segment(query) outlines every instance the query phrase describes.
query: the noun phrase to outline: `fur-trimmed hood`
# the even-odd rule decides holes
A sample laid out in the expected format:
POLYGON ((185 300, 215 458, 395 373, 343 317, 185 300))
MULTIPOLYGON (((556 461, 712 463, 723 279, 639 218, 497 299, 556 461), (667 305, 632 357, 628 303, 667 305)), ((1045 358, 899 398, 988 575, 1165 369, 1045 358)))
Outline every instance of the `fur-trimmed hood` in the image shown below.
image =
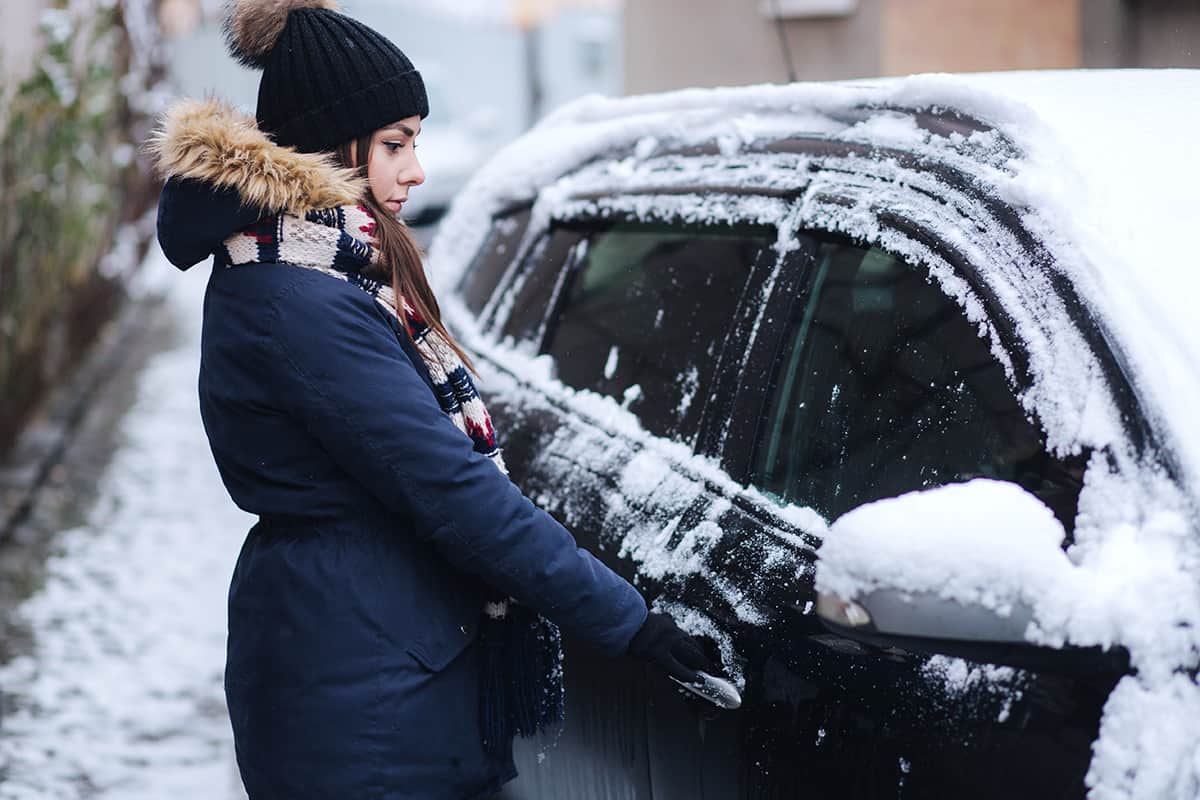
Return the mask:
POLYGON ((338 168, 329 156, 300 152, 277 145, 257 127, 254 117, 240 112, 215 99, 179 101, 166 112, 147 145, 162 176, 196 180, 216 188, 234 188, 247 205, 252 205, 267 213, 289 212, 298 215, 310 210, 357 203, 365 187, 353 170, 338 168))
POLYGON ((283 212, 301 215, 307 211, 360 202, 366 183, 352 170, 338 167, 329 155, 305 153, 277 145, 257 127, 255 119, 215 99, 178 101, 165 113, 145 146, 166 182, 159 204, 158 239, 170 261, 183 270, 208 257, 227 236, 262 217, 283 212))

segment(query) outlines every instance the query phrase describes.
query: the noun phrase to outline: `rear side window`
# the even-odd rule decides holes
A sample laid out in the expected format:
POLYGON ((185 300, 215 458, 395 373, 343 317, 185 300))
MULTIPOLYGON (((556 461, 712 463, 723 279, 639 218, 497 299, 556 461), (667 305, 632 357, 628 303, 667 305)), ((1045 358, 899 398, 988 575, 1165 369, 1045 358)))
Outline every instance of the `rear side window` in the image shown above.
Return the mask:
POLYGON ((580 252, 586 248, 586 233, 566 228, 555 228, 536 242, 525 259, 519 274, 500 300, 497 317, 505 320, 502 334, 535 350, 540 346, 548 313, 556 295, 580 252))
POLYGON ((644 427, 652 433, 692 443, 736 308, 754 264, 775 240, 774 228, 762 226, 709 226, 622 223, 592 235, 575 247, 562 287, 555 292, 556 308, 545 333, 544 351, 553 355, 558 379, 570 386, 609 395, 639 416, 644 427))
POLYGON ((795 303, 774 372, 754 452, 751 481, 780 501, 811 506, 832 519, 861 504, 913 490, 985 476, 1019 483, 1045 501, 1071 531, 1081 481, 1082 463, 1062 463, 1046 453, 1040 433, 1013 396, 1003 369, 958 305, 929 280, 926 270, 914 268, 883 251, 839 243, 822 244, 808 291, 795 303))
POLYGON ((477 314, 482 310, 509 266, 518 255, 517 251, 530 220, 531 210, 527 208, 520 211, 495 218, 487 238, 470 266, 464 274, 460 284, 460 290, 466 306, 473 312, 477 314))

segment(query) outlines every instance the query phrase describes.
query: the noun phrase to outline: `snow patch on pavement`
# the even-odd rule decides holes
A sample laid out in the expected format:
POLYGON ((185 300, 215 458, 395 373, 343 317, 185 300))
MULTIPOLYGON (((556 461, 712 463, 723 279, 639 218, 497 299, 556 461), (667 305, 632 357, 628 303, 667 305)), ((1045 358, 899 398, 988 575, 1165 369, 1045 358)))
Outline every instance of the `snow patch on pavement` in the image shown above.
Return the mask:
MULTIPOLYGON (((140 376, 136 401, 121 423, 119 446, 99 483, 97 502, 82 525, 59 534, 57 550, 48 562, 45 584, 15 611, 34 634, 33 651, 0 666, 6 708, 0 738, 0 800, 24 800, 85 797, 130 800, 243 798, 222 689, 226 626, 226 596, 233 565, 251 519, 231 505, 213 464, 201 424, 195 387, 198 362, 200 299, 204 275, 180 277, 170 302, 181 329, 182 345, 154 357, 140 376)), ((161 259, 156 247, 150 259, 161 259)))

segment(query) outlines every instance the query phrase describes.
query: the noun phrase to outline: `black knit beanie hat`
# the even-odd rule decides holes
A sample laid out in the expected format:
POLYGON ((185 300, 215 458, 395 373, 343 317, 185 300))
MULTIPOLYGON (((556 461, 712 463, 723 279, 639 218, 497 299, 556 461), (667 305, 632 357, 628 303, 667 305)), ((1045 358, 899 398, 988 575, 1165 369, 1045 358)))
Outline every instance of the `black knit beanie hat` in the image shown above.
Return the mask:
POLYGON ((256 114, 259 128, 272 136, 276 143, 305 152, 326 151, 406 117, 428 115, 428 102, 422 77, 402 51, 383 36, 361 23, 338 12, 334 0, 231 0, 225 17, 224 34, 231 54, 244 65, 262 70, 256 114))

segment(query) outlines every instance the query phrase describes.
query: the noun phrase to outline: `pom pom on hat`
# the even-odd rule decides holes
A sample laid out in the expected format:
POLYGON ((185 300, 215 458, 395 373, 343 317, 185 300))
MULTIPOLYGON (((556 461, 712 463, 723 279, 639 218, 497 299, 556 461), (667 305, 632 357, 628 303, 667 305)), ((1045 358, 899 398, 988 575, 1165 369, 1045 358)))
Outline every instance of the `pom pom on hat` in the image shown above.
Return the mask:
POLYGON ((290 12, 306 9, 340 10, 335 0, 231 0, 227 7, 224 25, 224 36, 231 55, 243 65, 257 69, 264 68, 270 53, 286 26, 290 12))

